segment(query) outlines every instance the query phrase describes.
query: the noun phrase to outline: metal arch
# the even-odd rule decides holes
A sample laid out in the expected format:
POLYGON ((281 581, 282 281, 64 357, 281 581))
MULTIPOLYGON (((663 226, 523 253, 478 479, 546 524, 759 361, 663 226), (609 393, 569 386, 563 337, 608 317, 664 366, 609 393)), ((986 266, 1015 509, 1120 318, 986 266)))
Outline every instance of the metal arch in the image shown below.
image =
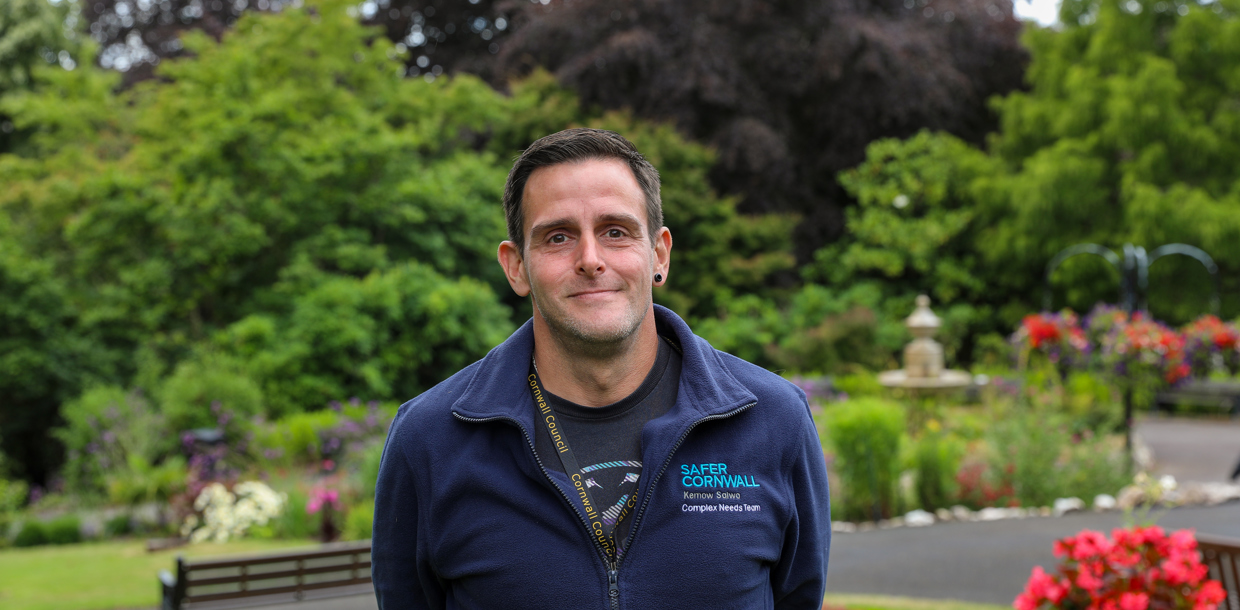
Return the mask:
POLYGON ((1197 247, 1180 243, 1162 245, 1150 252, 1148 266, 1161 257, 1173 254, 1185 255, 1201 262, 1214 281, 1214 293, 1211 299, 1211 309, 1213 314, 1218 315, 1220 304, 1221 281, 1218 275, 1218 266, 1209 254, 1197 247))
MULTIPOLYGON (((1103 246, 1096 244, 1088 243, 1071 246, 1059 252, 1047 265, 1045 275, 1044 300, 1044 310, 1050 310, 1052 303, 1052 297, 1051 278, 1054 271, 1060 264, 1069 258, 1081 254, 1094 254, 1102 257, 1114 267, 1121 275, 1121 294, 1128 294, 1123 288, 1127 277, 1118 255, 1113 251, 1103 246)), ((1127 249, 1131 246, 1125 246, 1126 254, 1127 249)))
POLYGON ((1125 279, 1128 285, 1124 295, 1124 307, 1126 312, 1147 311, 1148 271, 1150 260, 1144 247, 1125 243, 1124 248, 1125 279), (1135 290, 1131 283, 1135 276, 1136 285, 1135 290))

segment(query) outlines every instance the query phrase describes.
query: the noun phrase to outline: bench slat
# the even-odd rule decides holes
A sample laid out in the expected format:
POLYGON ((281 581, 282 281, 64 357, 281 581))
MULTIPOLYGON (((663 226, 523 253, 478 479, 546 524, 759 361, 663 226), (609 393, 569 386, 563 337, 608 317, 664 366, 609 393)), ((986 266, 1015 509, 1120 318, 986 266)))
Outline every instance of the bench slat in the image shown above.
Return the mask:
POLYGON ((369 553, 370 544, 332 549, 285 553, 246 558, 238 558, 196 561, 188 565, 191 570, 202 570, 235 567, 302 560, 308 560, 369 553))
POLYGON ((1220 581, 1226 593, 1226 597, 1219 606, 1219 610, 1240 610, 1240 539, 1236 539, 1210 536, 1198 536, 1198 549, 1202 553, 1203 563, 1209 568, 1209 578, 1220 581))
MULTIPOLYGON (((228 584, 236 584, 244 581, 251 584, 265 580, 272 580, 297 576, 357 570, 369 570, 371 561, 361 561, 356 563, 346 563, 306 568, 267 572, 242 574, 196 579, 191 578, 186 585, 191 588, 228 584)), ((190 598, 195 597, 191 593, 190 598)))
POLYGON ((199 603, 235 599, 265 595, 273 595, 320 589, 333 588, 346 586, 370 584, 372 579, 368 576, 353 579, 320 583, 311 583, 245 591, 229 592, 187 597, 185 601, 189 603, 199 603))

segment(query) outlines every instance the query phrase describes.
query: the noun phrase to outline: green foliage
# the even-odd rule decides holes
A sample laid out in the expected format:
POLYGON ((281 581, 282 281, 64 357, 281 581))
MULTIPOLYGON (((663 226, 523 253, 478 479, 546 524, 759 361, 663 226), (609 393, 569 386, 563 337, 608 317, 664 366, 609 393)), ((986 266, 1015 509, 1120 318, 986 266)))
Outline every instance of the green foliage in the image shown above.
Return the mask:
POLYGON ((118 481, 138 474, 124 470, 136 466, 147 470, 175 448, 178 439, 167 426, 166 420, 142 393, 136 390, 128 392, 116 386, 100 386, 89 389, 79 398, 65 405, 61 412, 66 424, 53 433, 67 447, 68 459, 63 472, 68 488, 82 492, 106 492, 106 480, 110 477, 118 481))
POLYGON ((150 389, 171 430, 211 424, 207 405, 217 401, 238 416, 284 416, 352 396, 403 401, 483 355, 515 328, 512 309, 528 307, 512 295, 493 257, 506 232, 499 199, 511 159, 535 138, 573 125, 618 129, 635 141, 662 173, 665 216, 676 237, 674 280, 655 297, 690 318, 718 313, 732 295, 767 284, 775 272, 790 269, 790 217, 737 215, 734 201, 711 193, 706 176, 713 157, 705 147, 688 143, 671 128, 585 108, 545 72, 512 84, 510 97, 467 75, 427 80, 403 77, 408 52, 357 23, 346 0, 321 0, 306 8, 247 14, 218 41, 194 32, 183 37, 190 54, 157 67, 158 78, 122 90, 118 74, 95 68, 91 49, 85 49, 76 70, 36 67, 31 87, 0 98, 0 108, 25 136, 22 146, 0 158, 0 371, 0 428, 19 469, 37 459, 45 472, 55 464, 55 445, 37 458, 21 439, 39 438, 54 424, 57 407, 93 385, 150 389))
MULTIPOLYGON (((0 96, 17 91, 30 89, 34 84, 33 72, 38 67, 59 62, 70 70, 75 65, 70 52, 76 37, 73 27, 76 23, 78 10, 76 5, 67 2, 54 4, 46 0, 7 0, 0 4, 0 96), (69 17, 70 9, 75 15, 69 17)), ((13 124, 0 112, 0 151, 6 151, 13 143, 13 124)))
POLYGON ((1060 461, 1070 437, 1059 420, 1048 420, 1046 414, 1025 413, 1011 416, 996 423, 991 432, 991 444, 994 454, 992 463, 996 471, 1010 478, 1015 497, 1023 506, 1047 506, 1060 496, 1062 488, 1055 470, 1061 467, 1060 461))
POLYGON ((281 465, 306 464, 316 464, 322 459, 321 442, 323 432, 337 426, 341 420, 340 414, 331 410, 313 412, 295 413, 275 422, 265 430, 258 433, 258 442, 270 456, 271 460, 281 465))
POLYGON ((361 540, 371 538, 373 530, 374 500, 370 499, 350 507, 347 515, 341 537, 342 540, 361 540))
POLYGON ((218 411, 225 408, 236 417, 247 420, 261 413, 263 395, 257 384, 250 379, 243 368, 219 358, 190 358, 179 364, 173 373, 163 381, 159 390, 159 409, 165 420, 168 429, 177 433, 198 428, 215 428, 218 424, 218 411))
POLYGON ((1123 420, 1123 406, 1117 388, 1103 376, 1085 371, 1072 371, 1064 382, 1064 397, 1063 410, 1072 424, 1074 433, 1082 433, 1086 431, 1102 434, 1119 430, 1123 420))
POLYGON ((56 545, 71 544, 77 543, 82 541, 80 526, 80 521, 75 515, 65 515, 52 520, 45 524, 45 530, 47 543, 56 545))
POLYGON ((843 503, 841 515, 844 520, 870 520, 876 518, 889 518, 897 514, 896 487, 899 471, 899 459, 901 440, 904 433, 904 410, 899 404, 875 398, 861 398, 842 402, 831 407, 827 414, 826 432, 836 453, 836 462, 842 486, 843 503))
POLYGON ((359 476, 359 482, 361 486, 361 492, 364 497, 373 499, 375 495, 380 465, 384 447, 383 443, 378 443, 370 446, 364 451, 359 476))
POLYGON ((217 345, 233 355, 262 386, 270 414, 291 413, 327 404, 330 400, 353 396, 410 397, 467 365, 507 336, 511 330, 507 309, 497 303, 491 289, 468 277, 452 282, 421 263, 410 262, 358 278, 316 274, 284 317, 260 313, 244 318, 216 335, 217 345))
POLYGON ((720 317, 702 320, 695 330, 718 348, 768 368, 798 373, 831 373, 846 370, 853 364, 875 369, 884 366, 890 358, 888 349, 903 335, 902 330, 891 325, 880 325, 874 314, 882 295, 872 286, 864 284, 842 292, 811 284, 793 294, 784 308, 753 294, 732 298, 725 304, 720 317))
POLYGON ((833 379, 833 385, 836 390, 846 394, 851 397, 878 396, 884 393, 885 389, 878 381, 877 375, 863 370, 840 375, 833 379))
POLYGON ((1061 471, 1062 497, 1079 497, 1089 502, 1098 494, 1118 495, 1119 491, 1132 482, 1132 473, 1125 453, 1119 445, 1118 439, 1095 435, 1087 431, 1075 436, 1068 450, 1067 467, 1061 471))
POLYGON ((125 466, 108 473, 104 476, 108 498, 111 502, 127 505, 136 505, 148 502, 165 502, 186 488, 186 461, 180 456, 172 456, 154 466, 141 455, 129 454, 125 466))
POLYGON ((30 547, 48 544, 48 533, 46 525, 37 519, 30 518, 23 523, 13 541, 14 547, 30 547))
POLYGON ((23 481, 17 480, 10 480, 0 477, 0 515, 16 512, 24 506, 28 495, 28 486, 23 481))
MULTIPOLYGON (((878 280, 888 298, 927 293, 938 303, 971 303, 974 311, 960 314, 967 335, 1008 330, 1025 314, 1040 307, 1045 264, 1062 248, 1087 241, 1118 249, 1126 242, 1150 249, 1174 241, 1201 247, 1214 257, 1224 278, 1240 268, 1240 171, 1240 107, 1233 102, 1240 89, 1240 20, 1231 2, 1178 5, 1154 0, 1083 0, 1065 3, 1063 30, 1027 28, 1025 38, 1034 58, 1026 75, 1029 87, 993 102, 1001 124, 985 153, 947 135, 923 133, 904 141, 883 140, 870 144, 865 163, 840 175, 840 182, 859 202, 847 215, 848 238, 819 252, 806 277, 834 284, 878 280)), ((1159 260, 1150 270, 1150 308, 1158 318, 1181 324, 1205 310, 1212 285, 1202 266, 1182 256, 1159 260)), ((1068 259, 1053 275, 1055 303, 1084 311, 1100 300, 1117 301, 1119 276, 1097 256, 1068 259)), ((1240 301, 1225 288, 1224 315, 1240 312, 1240 301)), ((884 320, 901 312, 883 312, 884 320)))
POLYGON ((129 534, 133 531, 133 527, 130 515, 123 513, 115 516, 105 521, 103 529, 103 534, 105 538, 114 538, 124 536, 129 534))
POLYGON ((311 538, 317 535, 319 523, 317 517, 307 513, 306 508, 308 496, 299 490, 288 491, 287 501, 284 511, 276 518, 269 522, 275 537, 286 539, 302 539, 311 538))
POLYGON ((926 430, 915 442, 912 455, 916 497, 920 508, 930 511, 956 504, 957 488, 955 479, 965 452, 964 444, 956 437, 941 430, 926 430))
POLYGON ((9 533, 11 525, 16 518, 20 509, 25 505, 29 487, 22 481, 8 480, 0 473, 0 549, 9 544, 9 533))

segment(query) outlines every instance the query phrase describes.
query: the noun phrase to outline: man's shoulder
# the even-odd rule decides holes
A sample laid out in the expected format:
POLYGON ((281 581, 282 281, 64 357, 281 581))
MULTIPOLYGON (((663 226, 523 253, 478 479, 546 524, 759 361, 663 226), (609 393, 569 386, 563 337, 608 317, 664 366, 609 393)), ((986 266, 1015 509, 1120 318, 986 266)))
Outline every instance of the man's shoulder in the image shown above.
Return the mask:
POLYGON ((401 405, 392 424, 393 434, 397 436, 406 431, 424 436, 428 428, 433 429, 443 426, 452 420, 452 406, 466 391, 483 361, 479 360, 464 368, 448 378, 401 405))
POLYGON ((774 403, 790 407, 797 413, 807 412, 808 405, 804 392, 794 384, 773 372, 728 353, 711 347, 719 362, 742 384, 757 396, 760 403, 774 403))

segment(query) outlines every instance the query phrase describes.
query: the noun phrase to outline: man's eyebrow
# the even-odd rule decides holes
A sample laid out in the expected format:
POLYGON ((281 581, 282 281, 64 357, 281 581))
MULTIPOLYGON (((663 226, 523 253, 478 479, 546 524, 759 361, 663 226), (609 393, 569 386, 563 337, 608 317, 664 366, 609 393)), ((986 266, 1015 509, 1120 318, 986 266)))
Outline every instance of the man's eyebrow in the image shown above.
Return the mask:
MULTIPOLYGON (((597 222, 602 223, 619 223, 633 226, 639 233, 643 227, 642 222, 636 216, 629 214, 617 213, 603 214, 597 218, 597 222)), ((530 237, 536 237, 544 233, 557 228, 576 225, 576 221, 567 217, 563 217, 542 222, 534 226, 531 230, 530 237)))
POLYGON ((643 225, 642 221, 630 214, 613 213, 613 214, 604 214, 597 219, 601 222, 609 222, 626 224, 630 224, 640 230, 643 225))
POLYGON ((531 230, 531 236, 537 236, 553 229, 568 225, 574 224, 574 221, 569 218, 565 217, 542 222, 536 225, 531 230))

